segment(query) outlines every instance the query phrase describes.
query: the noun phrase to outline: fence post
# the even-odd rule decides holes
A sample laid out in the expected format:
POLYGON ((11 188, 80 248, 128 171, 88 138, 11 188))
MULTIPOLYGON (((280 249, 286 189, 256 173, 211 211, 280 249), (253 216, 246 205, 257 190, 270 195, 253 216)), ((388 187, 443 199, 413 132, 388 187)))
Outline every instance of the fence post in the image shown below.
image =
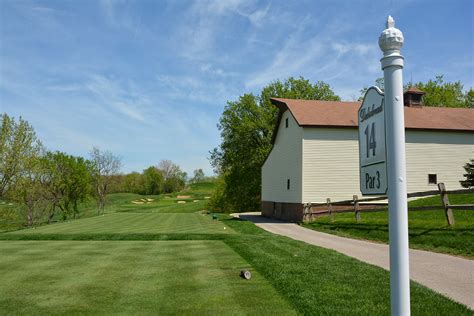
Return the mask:
POLYGON ((454 216, 451 208, 449 208, 449 198, 447 192, 446 194, 446 189, 444 183, 439 183, 438 186, 440 192, 441 200, 442 201, 445 212, 446 218, 449 226, 454 226, 455 222, 454 220, 454 216))
POLYGON ((328 214, 330 218, 330 221, 334 220, 333 219, 332 207, 331 200, 332 199, 328 198, 327 199, 328 214))
POLYGON ((311 204, 307 203, 305 205, 304 203, 303 217, 303 221, 307 221, 305 222, 311 221, 311 216, 310 212, 307 211, 310 209, 309 206, 311 204))
POLYGON ((353 195, 354 205, 355 216, 356 222, 360 222, 361 217, 360 214, 360 210, 359 206, 358 197, 357 195, 353 195))

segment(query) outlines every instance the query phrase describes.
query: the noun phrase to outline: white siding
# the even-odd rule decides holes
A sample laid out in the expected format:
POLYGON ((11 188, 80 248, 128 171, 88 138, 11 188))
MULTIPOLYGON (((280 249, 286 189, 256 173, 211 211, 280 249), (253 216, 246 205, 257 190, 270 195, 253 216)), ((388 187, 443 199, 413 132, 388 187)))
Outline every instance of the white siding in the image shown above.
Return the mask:
POLYGON ((312 202, 322 202, 329 198, 334 201, 352 198, 352 194, 359 194, 358 157, 358 137, 356 129, 324 128, 304 128, 303 145, 303 203, 312 202))
MULTIPOLYGON (((353 194, 361 195, 359 190, 358 145, 357 129, 323 128, 304 128, 303 151, 303 202, 324 202, 328 196, 334 201, 347 199, 351 199, 353 194)), ((436 189, 437 185, 428 185, 428 174, 432 173, 437 175, 438 182, 444 182, 448 189, 461 188, 459 182, 462 178, 464 169, 462 167, 469 159, 474 158, 474 133, 469 133, 422 131, 407 130, 406 135, 406 144, 408 192, 422 191, 436 189)))
POLYGON ((262 168, 262 201, 302 203, 302 136, 303 130, 297 123, 289 111, 283 113, 276 139, 272 150, 262 168), (287 189, 287 179, 290 179, 290 190, 287 189), (288 117, 288 128, 285 127, 285 122, 288 117))
POLYGON ((406 135, 407 175, 407 184, 408 192, 423 191, 437 189, 437 185, 432 184, 428 184, 428 174, 432 173, 437 175, 438 182, 444 182, 448 190, 462 188, 459 182, 463 177, 464 171, 463 167, 470 159, 474 158, 474 133, 457 133, 418 131, 409 131, 406 135))

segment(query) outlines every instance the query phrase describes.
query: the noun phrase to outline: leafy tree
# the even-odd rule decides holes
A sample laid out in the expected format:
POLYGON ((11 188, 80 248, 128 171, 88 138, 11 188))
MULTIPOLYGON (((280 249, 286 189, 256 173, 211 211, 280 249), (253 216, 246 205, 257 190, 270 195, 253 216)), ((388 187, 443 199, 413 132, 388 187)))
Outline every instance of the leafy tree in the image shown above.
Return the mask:
POLYGON ((465 179, 460 181, 461 186, 462 186, 466 188, 470 188, 474 187, 474 159, 471 159, 470 162, 466 163, 463 168, 464 168, 466 173, 464 175, 465 179))
POLYGON ((78 203, 86 198, 91 190, 90 185, 92 180, 91 169, 91 164, 83 158, 70 155, 57 151, 55 152, 48 152, 44 158, 50 182, 49 190, 53 204, 51 212, 49 213, 48 220, 50 223, 55 213, 55 209, 59 208, 64 220, 71 214, 75 219, 79 213, 78 208, 78 203))
POLYGON ((416 87, 424 92, 425 92, 424 99, 424 105, 427 106, 459 107, 466 107, 466 97, 463 91, 463 84, 459 81, 452 83, 444 82, 443 75, 439 75, 433 80, 430 79, 427 83, 419 82, 412 85, 416 87))
POLYGON ((103 213, 105 207, 106 201, 106 196, 109 191, 110 176, 118 174, 121 166, 121 163, 119 158, 115 156, 109 151, 101 151, 98 147, 93 147, 90 153, 91 159, 92 174, 95 190, 95 195, 97 199, 98 203, 98 214, 103 213))
POLYGON ((41 142, 37 138, 33 128, 29 123, 21 118, 16 122, 14 118, 10 117, 4 113, 0 118, 0 193, 0 197, 4 196, 17 179, 25 172, 30 162, 40 155, 43 149, 41 142))
POLYGON ((159 194, 162 192, 164 183, 164 178, 161 172, 156 167, 152 166, 144 170, 143 170, 144 192, 146 194, 151 195, 155 194, 159 194))
POLYGON ((205 176, 204 171, 201 169, 195 169, 193 173, 193 178, 191 180, 192 183, 198 183, 204 180, 205 176))
MULTIPOLYGON (((404 86, 405 90, 412 86, 413 86, 425 92, 423 99, 423 103, 425 106, 450 107, 474 107, 474 91, 472 88, 464 93, 463 90, 463 84, 459 81, 452 83, 444 82, 443 75, 437 75, 434 80, 431 79, 425 83, 421 82, 415 83, 410 82, 404 86)), ((375 85, 384 90, 384 82, 383 78, 378 78, 375 85)), ((362 93, 358 100, 361 102, 368 88, 365 87, 359 91, 362 93)))
POLYGON ((145 183, 143 175, 137 172, 131 172, 133 173, 126 174, 124 177, 124 192, 129 192, 139 194, 146 194, 145 183))
POLYGON ((472 108, 474 108, 474 88, 473 90, 472 88, 468 90, 465 96, 465 107, 472 108))
POLYGON ((226 205, 233 211, 248 211, 260 209, 261 174, 261 167, 272 146, 271 142, 273 130, 279 110, 269 102, 271 97, 329 100, 341 100, 326 83, 319 81, 314 84, 301 77, 297 79, 290 78, 283 82, 276 81, 263 88, 260 95, 244 94, 236 101, 228 102, 218 124, 222 140, 221 145, 211 151, 210 161, 216 172, 220 174, 223 179, 221 186, 215 194, 221 194, 221 197, 214 197, 214 200, 224 201, 226 205))
POLYGON ((44 161, 41 157, 33 157, 27 161, 27 165, 21 175, 17 177, 14 188, 9 194, 11 199, 20 204, 19 212, 25 219, 26 225, 32 226, 39 222, 43 216, 51 206, 51 201, 49 198, 48 192, 49 178, 48 178, 44 161))

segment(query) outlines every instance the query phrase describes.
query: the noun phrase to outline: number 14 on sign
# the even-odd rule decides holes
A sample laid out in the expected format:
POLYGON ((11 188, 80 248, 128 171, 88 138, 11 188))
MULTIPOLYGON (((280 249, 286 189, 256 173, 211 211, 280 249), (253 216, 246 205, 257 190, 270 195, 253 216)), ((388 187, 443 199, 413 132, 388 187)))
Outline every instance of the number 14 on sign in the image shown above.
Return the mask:
POLYGON ((383 93, 378 87, 372 87, 367 90, 361 106, 358 112, 359 140, 360 181, 360 188, 363 195, 373 195, 386 194, 387 190, 386 150, 385 145, 385 120, 384 97, 383 93))

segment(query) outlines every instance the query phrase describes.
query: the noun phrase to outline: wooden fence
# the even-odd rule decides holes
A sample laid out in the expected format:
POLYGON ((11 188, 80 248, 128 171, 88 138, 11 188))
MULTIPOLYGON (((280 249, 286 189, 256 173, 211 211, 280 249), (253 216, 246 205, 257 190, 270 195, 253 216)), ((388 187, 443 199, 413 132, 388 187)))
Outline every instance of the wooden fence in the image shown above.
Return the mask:
MULTIPOLYGON (((387 200, 387 196, 374 197, 370 198, 359 199, 357 195, 354 195, 352 200, 346 200, 333 202, 328 198, 325 203, 305 203, 303 221, 311 221, 317 216, 328 215, 332 221, 335 213, 354 213, 356 222, 360 222, 360 212, 378 212, 385 211, 388 205, 387 203, 373 203, 375 202, 387 200)), ((446 190, 444 183, 438 183, 438 190, 425 191, 421 192, 408 193, 406 198, 435 196, 439 195, 442 203, 442 205, 419 206, 415 207, 409 207, 408 211, 422 211, 444 209, 447 222, 449 226, 453 226, 455 222, 453 210, 474 210, 474 204, 454 205, 449 202, 449 195, 474 193, 474 188, 457 190, 446 190)))

